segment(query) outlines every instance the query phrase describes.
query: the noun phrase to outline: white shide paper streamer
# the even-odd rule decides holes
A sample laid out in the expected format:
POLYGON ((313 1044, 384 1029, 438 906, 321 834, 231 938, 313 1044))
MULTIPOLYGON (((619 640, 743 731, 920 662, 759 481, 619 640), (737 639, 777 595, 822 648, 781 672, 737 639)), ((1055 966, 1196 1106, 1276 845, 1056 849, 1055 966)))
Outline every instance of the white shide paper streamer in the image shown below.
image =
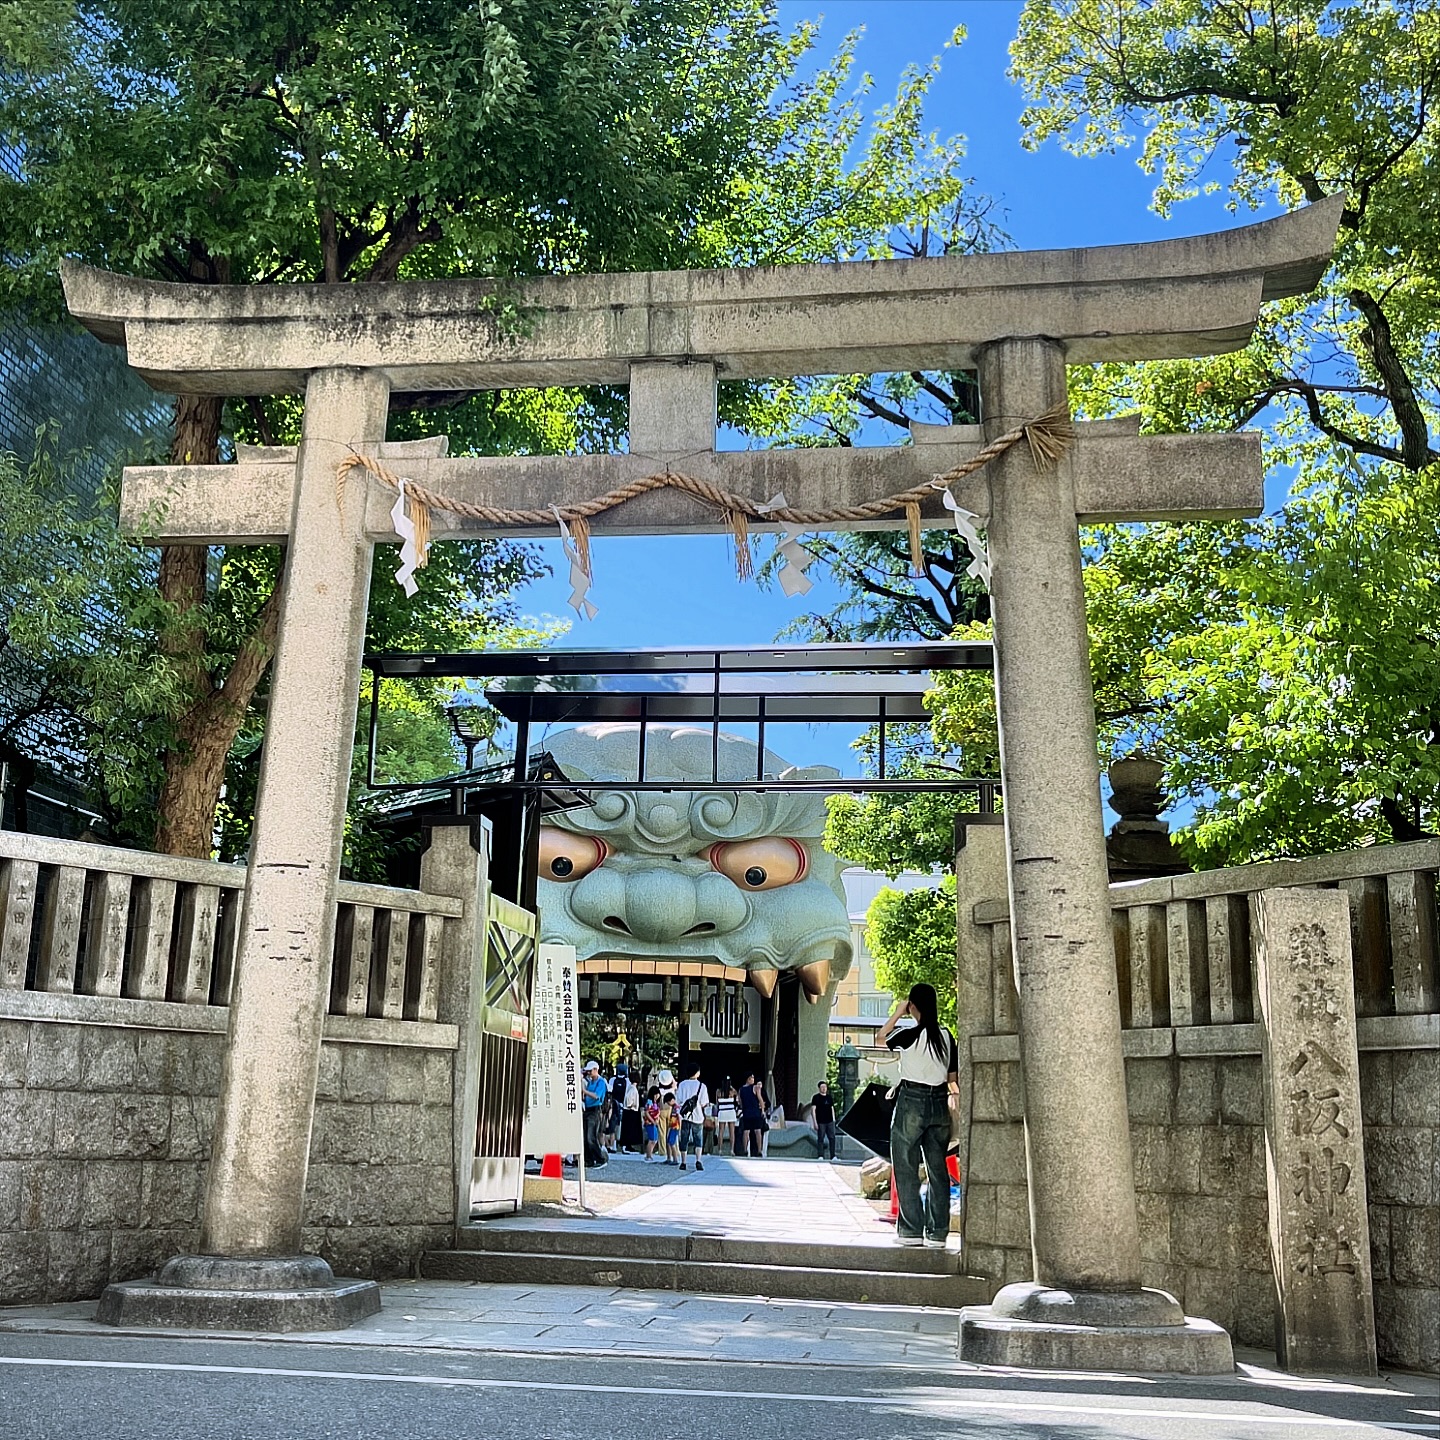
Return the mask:
POLYGON ((957 532, 964 538, 973 560, 966 573, 972 577, 980 579, 988 591, 991 584, 991 564, 987 549, 978 529, 979 516, 961 506, 948 488, 942 492, 942 502, 952 515, 957 532))
MULTIPOLYGON (((788 597, 803 596, 813 588, 813 583, 804 572, 815 557, 800 542, 802 528, 781 520, 779 523, 786 537, 778 547, 778 552, 785 562, 777 575, 782 592, 788 597)), ((785 493, 779 492, 766 504, 756 505, 760 515, 768 515, 775 510, 789 508, 785 493)))
POLYGON ((413 578, 420 560, 415 527, 407 512, 406 503, 406 480, 401 478, 397 480, 398 495, 390 514, 395 531, 401 537, 400 565, 394 575, 407 597, 413 597, 419 589, 413 578))

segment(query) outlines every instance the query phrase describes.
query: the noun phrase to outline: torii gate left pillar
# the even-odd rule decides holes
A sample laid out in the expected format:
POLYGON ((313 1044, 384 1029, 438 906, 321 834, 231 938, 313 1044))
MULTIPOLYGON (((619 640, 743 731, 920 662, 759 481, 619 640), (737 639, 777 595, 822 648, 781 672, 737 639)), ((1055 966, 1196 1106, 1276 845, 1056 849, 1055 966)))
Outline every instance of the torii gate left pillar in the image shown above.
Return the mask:
MULTIPOLYGON (((1245 344, 1263 299, 1302 293, 1324 272, 1338 217, 1338 200, 1236 232, 1142 246, 701 274, 558 277, 527 283, 518 300, 534 309, 526 336, 497 329, 483 281, 347 287, 198 287, 158 285, 67 267, 70 308, 103 339, 125 341, 132 366, 161 388, 233 395, 304 390, 307 410, 300 449, 227 466, 127 471, 124 516, 143 527, 157 500, 169 511, 151 535, 196 543, 287 542, 286 591, 240 945, 222 1098, 199 1257, 176 1257, 154 1283, 110 1287, 102 1317, 167 1324, 186 1285, 209 1296, 216 1318, 178 1322, 251 1328, 257 1289, 323 1306, 342 1291, 320 1259, 297 1254, 364 627, 370 544, 392 538, 389 495, 372 485, 337 504, 336 467, 350 450, 380 449, 389 391, 628 382, 633 435, 648 436, 649 455, 440 459, 416 455, 404 468, 431 491, 509 509, 570 504, 678 459, 688 471, 755 498, 783 488, 799 509, 850 507, 909 487, 968 458, 988 437, 962 426, 902 448, 716 454, 713 449, 714 379, 977 366, 991 436, 1063 396, 1063 364, 1213 354, 1245 344)), ((1230 1363, 1224 1331, 1190 1336, 1174 1298, 1138 1287, 1133 1187, 1103 871, 1103 836, 1075 521, 1223 517, 1258 512, 1262 492, 1257 436, 1144 436, 1110 422, 1084 427, 1057 473, 1042 474, 1018 446, 956 495, 993 527, 999 706, 1024 1068, 1037 1102, 1027 1120, 1037 1285, 1012 1288, 970 1326, 987 1359, 1037 1365, 1058 1354, 1109 1368, 1211 1370, 1230 1363), (1079 1213, 1067 1176, 1100 1174, 1098 1200, 1079 1213)), ((597 534, 722 529, 685 497, 654 491, 591 524, 597 534)), ((376 1300, 364 1289, 332 1303, 329 1325, 376 1300)), ((311 1313, 261 1328, 318 1328, 311 1313)), ((440 516, 436 537, 466 533, 464 523, 440 516)), ((926 519, 944 524, 938 496, 926 519)))
POLYGON ((309 374, 289 525, 280 619, 251 845, 251 860, 242 908, 228 1030, 198 1255, 174 1257, 155 1283, 112 1284, 102 1299, 100 1318, 115 1323, 180 1324, 251 1328, 286 1330, 343 1328, 380 1309, 380 1291, 374 1281, 336 1281, 324 1259, 302 1254, 302 1219, 323 1020, 326 1013, 361 653, 372 563, 362 498, 337 506, 335 470, 349 453, 376 453, 385 436, 390 388, 382 371, 333 366, 309 374))

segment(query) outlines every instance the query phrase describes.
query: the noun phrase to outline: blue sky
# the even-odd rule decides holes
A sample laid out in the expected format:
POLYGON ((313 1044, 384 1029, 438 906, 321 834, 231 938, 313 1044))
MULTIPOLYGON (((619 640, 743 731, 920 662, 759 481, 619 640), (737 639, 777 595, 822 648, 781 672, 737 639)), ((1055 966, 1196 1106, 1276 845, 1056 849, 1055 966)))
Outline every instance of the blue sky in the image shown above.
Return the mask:
MULTIPOLYGON (((820 53, 828 56, 847 30, 864 27, 858 61, 875 77, 874 104, 888 101, 905 66, 943 56, 941 72, 927 104, 927 124, 944 135, 964 134, 975 187, 1000 202, 1000 223, 1021 250, 1145 241, 1236 227, 1256 218, 1227 212, 1219 195, 1187 201, 1165 222, 1148 209, 1152 185, 1132 151, 1096 158, 1076 159, 1052 141, 1033 154, 1020 146, 1022 94, 1006 77, 1007 51, 1022 6, 1017 0, 784 0, 779 11, 787 27, 805 18, 822 20, 820 53), (960 47, 945 48, 957 23, 965 26, 969 36, 960 47)), ((801 602, 735 579, 729 542, 721 536, 604 538, 594 544, 596 620, 575 622, 561 645, 594 647, 768 643, 798 612, 826 608, 836 595, 820 584, 801 602)), ((530 613, 570 616, 568 570, 556 542, 543 542, 556 576, 529 588, 521 599, 530 613)), ((813 755, 786 757, 798 762, 833 759, 832 744, 822 743, 813 755)))

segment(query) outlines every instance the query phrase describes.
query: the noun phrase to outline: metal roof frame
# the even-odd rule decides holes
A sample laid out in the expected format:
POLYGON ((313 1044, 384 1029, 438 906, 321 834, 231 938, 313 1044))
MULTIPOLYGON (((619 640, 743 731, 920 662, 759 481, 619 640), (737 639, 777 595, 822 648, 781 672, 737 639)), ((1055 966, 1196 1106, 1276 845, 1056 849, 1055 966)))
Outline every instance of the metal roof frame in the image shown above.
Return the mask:
POLYGON ((990 641, 967 640, 905 644, 831 644, 754 647, 681 647, 640 650, 570 649, 441 653, 379 653, 364 657, 373 677, 366 781, 372 789, 389 792, 452 790, 460 814, 466 789, 502 790, 519 795, 564 791, 572 798, 599 791, 974 792, 982 815, 994 814, 998 781, 962 776, 944 766, 931 775, 893 775, 886 751, 889 725, 928 721, 923 677, 936 670, 992 670, 993 655, 990 641), (385 784, 374 777, 381 679, 402 678, 492 678, 503 683, 485 688, 485 699, 516 724, 515 756, 511 762, 415 784, 385 784), (870 724, 878 729, 877 775, 824 779, 788 779, 764 774, 765 726, 783 723, 870 724), (546 755, 527 765, 532 723, 634 722, 640 731, 636 780, 571 780, 546 755), (646 777, 646 740, 650 725, 678 722, 711 727, 715 760, 710 781, 657 781, 646 777), (746 781, 719 778, 719 733, 723 724, 755 725, 759 754, 756 778, 746 781))

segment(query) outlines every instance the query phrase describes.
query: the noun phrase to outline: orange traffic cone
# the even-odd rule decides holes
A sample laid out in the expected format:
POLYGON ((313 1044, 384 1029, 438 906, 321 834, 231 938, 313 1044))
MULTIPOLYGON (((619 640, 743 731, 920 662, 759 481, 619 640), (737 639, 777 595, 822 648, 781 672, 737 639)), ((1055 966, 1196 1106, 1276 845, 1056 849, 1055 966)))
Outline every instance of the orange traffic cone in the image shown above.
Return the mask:
POLYGON ((899 1210, 898 1188, 895 1183, 893 1169, 890 1185, 890 1210, 888 1218, 889 1223, 894 1224, 898 1222, 899 1210))
POLYGON ((559 1180, 563 1178, 562 1165, 562 1158, 560 1154, 548 1154, 542 1157, 541 1178, 559 1180))

